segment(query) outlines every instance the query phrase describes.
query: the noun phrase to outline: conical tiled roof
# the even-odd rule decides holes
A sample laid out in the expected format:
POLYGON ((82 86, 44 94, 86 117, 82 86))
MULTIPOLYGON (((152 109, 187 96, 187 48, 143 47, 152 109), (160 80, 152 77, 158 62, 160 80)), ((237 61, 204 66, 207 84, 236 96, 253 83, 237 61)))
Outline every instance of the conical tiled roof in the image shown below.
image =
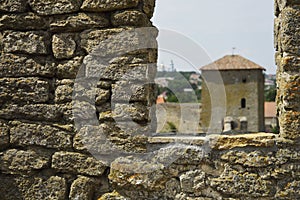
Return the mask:
POLYGON ((207 65, 200 68, 202 70, 218 70, 222 71, 227 70, 250 70, 255 69, 264 70, 266 69, 257 64, 241 56, 237 55, 228 55, 212 63, 207 65))

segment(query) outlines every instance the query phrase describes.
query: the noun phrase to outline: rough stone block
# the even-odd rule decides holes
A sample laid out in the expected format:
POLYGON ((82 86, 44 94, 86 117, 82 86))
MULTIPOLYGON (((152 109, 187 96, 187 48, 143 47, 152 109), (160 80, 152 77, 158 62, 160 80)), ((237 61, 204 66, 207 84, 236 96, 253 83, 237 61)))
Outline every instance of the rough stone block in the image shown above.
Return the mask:
MULTIPOLYGON (((93 150, 93 152, 95 151, 94 148, 101 149, 102 144, 104 144, 107 140, 106 132, 104 132, 104 129, 99 126, 84 126, 86 127, 82 127, 74 137, 73 141, 73 145, 76 150, 93 150)), ((98 152, 103 152, 100 150, 95 150, 98 152)))
POLYGON ((2 15, 0 18, 0 30, 10 29, 11 30, 44 30, 48 28, 49 27, 49 23, 47 19, 41 17, 33 13, 24 13, 20 14, 12 14, 2 15))
POLYGON ((193 170, 195 171, 190 171, 182 174, 180 177, 180 184, 183 192, 190 193, 192 193, 196 195, 202 190, 206 187, 206 173, 200 170, 193 170))
POLYGON ((74 103, 73 104, 72 109, 75 119, 79 121, 86 120, 88 120, 97 119, 96 112, 95 104, 93 100, 89 101, 76 100, 72 102, 74 103))
POLYGON ((290 139, 295 141, 295 143, 297 139, 299 142, 300 136, 299 132, 300 128, 300 112, 292 111, 286 111, 281 113, 279 119, 280 131, 280 135, 286 139, 290 139))
POLYGON ((275 163, 276 162, 276 158, 272 154, 272 152, 268 153, 264 153, 260 151, 244 152, 246 151, 229 151, 221 156, 221 159, 227 162, 227 163, 231 163, 233 165, 243 165, 246 167, 266 167, 275 163))
POLYGON ((52 64, 45 61, 45 58, 35 57, 37 58, 31 58, 24 56, 17 55, 11 54, 5 54, 5 53, 0 55, 0 77, 25 77, 30 76, 49 77, 53 77, 55 73, 55 68, 52 64))
POLYGON ((76 46, 75 36, 71 34, 55 34, 52 38, 52 50, 55 58, 60 59, 64 59, 71 58, 74 56, 76 49, 77 44, 76 46))
POLYGON ((52 168, 53 168, 61 172, 71 173, 76 174, 82 174, 92 176, 101 176, 104 172, 107 167, 107 164, 101 161, 83 154, 71 152, 57 152, 53 155, 52 160, 52 168))
MULTIPOLYGON (((71 186, 71 188, 69 196, 70 200, 76 200, 80 199, 85 200, 89 200, 97 198, 97 191, 101 190, 104 191, 105 191, 105 187, 109 187, 107 186, 109 185, 101 185, 104 183, 101 179, 97 178, 92 178, 83 176, 79 176, 76 180, 74 180, 71 186)), ((107 191, 108 188, 106 188, 107 191)))
POLYGON ((224 193, 231 196, 241 197, 253 197, 251 198, 260 197, 268 197, 273 194, 276 186, 271 182, 273 181, 263 179, 259 174, 247 172, 239 172, 233 169, 228 166, 221 175, 220 177, 211 179, 210 182, 211 187, 216 188, 218 192, 224 193))
POLYGON ((15 120, 16 119, 24 119, 37 121, 58 122, 62 122, 64 118, 64 110, 61 108, 55 105, 39 104, 30 104, 22 106, 17 105, 13 104, 14 105, 8 105, 4 107, 0 110, 0 117, 3 119, 15 120))
POLYGON ((149 99, 150 94, 152 91, 151 92, 151 87, 142 83, 138 83, 126 81, 119 81, 112 85, 112 101, 115 102, 139 102, 137 101, 147 102, 149 99))
POLYGON ((55 102, 58 103, 62 103, 71 102, 72 100, 73 89, 73 85, 72 85, 73 83, 69 84, 61 85, 57 86, 57 87, 55 91, 55 102))
POLYGON ((286 111, 296 111, 300 112, 300 106, 299 102, 300 96, 300 78, 299 74, 295 75, 289 75, 286 73, 282 73, 279 82, 282 97, 282 107, 280 107, 286 111))
POLYGON ((0 121, 0 150, 3 149, 5 149, 9 144, 9 128, 6 124, 6 123, 0 121))
POLYGON ((64 178, 58 177, 59 176, 44 177, 34 176, 36 177, 12 176, 1 176, 1 183, 0 188, 1 198, 5 200, 8 199, 21 200, 28 199, 47 199, 64 200, 67 194, 67 184, 64 178))
POLYGON ((49 52, 50 42, 50 38, 48 33, 46 32, 39 31, 19 32, 5 31, 3 37, 3 42, 4 52, 10 52, 34 54, 46 54, 49 52))
POLYGON ((82 0, 37 0, 29 0, 29 4, 33 10, 34 11, 38 13, 40 15, 54 15, 61 14, 70 13, 74 12, 79 11, 80 7, 82 3, 82 0))
POLYGON ((82 5, 81 8, 85 11, 90 11, 99 12, 116 10, 120 10, 137 6, 139 1, 137 0, 126 0, 122 1, 114 0, 84 0, 82 5))
POLYGON ((139 80, 144 82, 145 84, 149 83, 153 83, 154 78, 156 73, 156 64, 139 64, 121 65, 118 63, 111 63, 109 64, 104 62, 100 58, 93 56, 86 56, 83 62, 85 66, 85 71, 86 77, 94 78, 95 77, 101 79, 128 81, 132 81, 131 80, 135 81, 139 80))
POLYGON ((274 134, 264 133, 258 133, 256 134, 248 134, 232 136, 220 135, 222 136, 212 136, 210 139, 210 146, 214 149, 225 150, 242 147, 250 147, 248 146, 257 147, 274 147, 275 145, 275 136, 274 134))
POLYGON ((65 131, 63 131, 59 129, 52 126, 40 124, 35 124, 23 123, 15 121, 13 122, 12 123, 12 127, 10 131, 10 141, 11 143, 19 146, 23 146, 36 145, 51 148, 56 148, 61 149, 70 148, 72 147, 71 134, 65 131))
POLYGON ((80 38, 81 36, 81 47, 83 48, 89 53, 93 52, 94 50, 99 48, 99 44, 106 40, 110 40, 109 37, 111 37, 114 35, 119 34, 126 29, 119 28, 117 29, 99 30, 87 30, 81 33, 80 38))
POLYGON ((121 12, 118 12, 113 15, 112 16, 111 20, 113 25, 116 26, 133 26, 137 27, 150 26, 151 24, 146 14, 143 13, 139 11, 125 11, 121 12))
MULTIPOLYGON (((283 57, 277 54, 276 59, 276 63, 281 69, 283 73, 285 72, 291 74, 299 74, 300 72, 300 57, 296 56, 289 54, 291 55, 286 55, 283 57)), ((278 83, 280 80, 281 79, 278 79, 278 83)))
POLYGON ((33 172, 31 171, 46 168, 50 163, 50 154, 46 155, 48 154, 44 152, 38 152, 31 150, 26 150, 26 151, 14 149, 11 149, 6 151, 1 155, 0 156, 0 168, 2 172, 12 174, 19 174, 33 172))
POLYGON ((150 19, 153 15, 155 6, 155 0, 144 0, 143 3, 143 10, 150 19))
POLYGON ((156 28, 150 27, 144 28, 119 28, 103 30, 88 30, 81 33, 81 45, 88 53, 92 53, 97 56, 108 58, 113 58, 122 55, 127 54, 133 52, 144 53, 146 52, 142 50, 153 48, 153 49, 157 48, 157 43, 156 38, 158 33, 156 28))
POLYGON ((282 52, 285 52, 293 54, 300 55, 300 49, 299 51, 298 47, 300 44, 300 35, 299 31, 300 19, 299 15, 300 11, 297 9, 290 7, 288 7, 283 10, 281 14, 280 29, 278 34, 275 31, 275 35, 278 35, 280 36, 276 39, 278 40, 279 48, 282 52))
POLYGON ((22 12, 26 11, 27 7, 27 0, 2 0, 0 3, 0 11, 13 12, 22 12))
POLYGON ((110 100, 111 94, 109 90, 102 89, 100 88, 96 88, 95 91, 96 89, 95 102, 96 107, 97 105, 101 105, 105 103, 110 100))
POLYGON ((82 65, 83 57, 76 57, 67 61, 63 61, 63 62, 57 64, 57 74, 58 78, 63 79, 74 79, 81 74, 80 69, 82 65))
POLYGON ((284 184, 278 184, 278 190, 275 197, 278 199, 296 199, 300 198, 299 192, 297 191, 300 191, 300 181, 296 180, 294 180, 292 181, 287 183, 283 185, 284 184))
POLYGON ((117 103, 113 106, 114 108, 112 112, 113 118, 118 121, 129 121, 131 120, 141 122, 147 122, 149 119, 149 109, 147 106, 140 103, 133 103, 123 104, 117 103))
POLYGON ((0 87, 2 88, 2 92, 0 96, 0 104, 11 103, 24 104, 25 102, 30 103, 28 102, 37 103, 44 103, 48 101, 49 99, 49 85, 48 81, 44 81, 37 78, 4 78, 0 79, 0 87))
POLYGON ((98 13, 97 14, 91 13, 78 13, 78 14, 62 16, 53 18, 53 19, 50 24, 50 30, 53 31, 70 31, 70 32, 86 30, 88 29, 103 28, 109 26, 109 21, 105 15, 98 13))

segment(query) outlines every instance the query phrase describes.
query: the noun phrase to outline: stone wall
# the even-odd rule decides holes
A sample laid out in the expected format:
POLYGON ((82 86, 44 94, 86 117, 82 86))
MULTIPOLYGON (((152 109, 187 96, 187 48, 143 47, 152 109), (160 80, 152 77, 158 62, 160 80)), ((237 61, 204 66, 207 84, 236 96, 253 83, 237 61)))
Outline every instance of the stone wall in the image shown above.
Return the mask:
POLYGON ((181 137, 172 138, 158 137, 148 137, 153 129, 151 120, 155 122, 151 113, 153 90, 151 82, 155 73, 156 47, 155 41, 156 33, 155 28, 139 29, 135 28, 152 26, 150 20, 154 7, 154 1, 146 0, 103 1, 99 0, 53 0, 49 1, 33 0, 8 0, 0 2, 1 55, 0 74, 1 93, 0 126, 0 189, 1 199, 142 199, 214 200, 219 199, 299 199, 300 181, 299 128, 299 64, 298 53, 299 41, 298 32, 300 24, 299 17, 300 7, 297 1, 276 1, 276 41, 279 85, 278 104, 281 131, 280 135, 259 133, 235 136, 181 137))
POLYGON ((104 156, 109 154, 113 145, 120 151, 145 151, 146 130, 150 121, 150 112, 152 93, 151 79, 155 74, 157 29, 153 28, 150 19, 153 14, 155 1, 151 0, 28 0, 6 0, 0 2, 0 152, 0 199, 96 199, 106 192, 113 191, 108 179, 109 165, 108 160, 97 159, 95 154, 100 152, 104 156), (117 126, 130 122, 131 118, 144 132, 137 136, 117 126), (96 151, 91 150, 94 143, 109 143, 96 151), (124 91, 130 91, 132 95, 130 99, 126 99, 124 91), (136 136, 142 142, 134 143, 136 136), (101 127, 101 131, 96 131, 95 120, 97 127, 101 127), (118 125, 113 119, 120 118, 118 125), (127 82, 131 75, 131 85, 127 82), (110 42, 116 45, 109 46, 110 42), (87 112, 92 108, 92 113, 87 112))

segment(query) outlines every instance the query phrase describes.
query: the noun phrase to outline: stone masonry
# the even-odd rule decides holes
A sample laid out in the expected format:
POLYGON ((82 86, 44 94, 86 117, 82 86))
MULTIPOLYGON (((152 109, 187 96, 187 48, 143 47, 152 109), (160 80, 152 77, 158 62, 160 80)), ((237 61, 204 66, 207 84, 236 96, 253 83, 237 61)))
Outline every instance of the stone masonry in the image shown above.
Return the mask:
POLYGON ((156 41, 157 32, 151 23, 155 0, 5 0, 0 2, 0 86, 0 199, 26 199, 89 200, 93 199, 108 200, 172 199, 181 200, 233 200, 256 199, 260 200, 287 199, 300 199, 299 95, 299 90, 300 2, 293 0, 276 0, 275 5, 276 9, 275 31, 278 71, 278 109, 281 130, 279 135, 261 133, 232 136, 184 137, 180 138, 151 137, 155 122, 153 116, 154 88, 151 83, 156 69, 157 50, 156 41))

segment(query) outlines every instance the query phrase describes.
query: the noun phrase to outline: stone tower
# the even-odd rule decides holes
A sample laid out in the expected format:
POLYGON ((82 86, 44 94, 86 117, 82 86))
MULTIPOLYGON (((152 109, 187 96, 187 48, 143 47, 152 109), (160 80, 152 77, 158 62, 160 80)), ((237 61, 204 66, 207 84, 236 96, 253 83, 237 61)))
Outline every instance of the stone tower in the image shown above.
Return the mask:
POLYGON ((232 129, 250 132, 259 132, 264 130, 264 77, 263 72, 265 69, 253 62, 238 55, 229 55, 201 68, 203 81, 202 100, 201 123, 204 131, 209 129, 211 125, 211 120, 215 120, 215 127, 209 131, 212 131, 218 133, 224 129, 224 119, 232 118, 232 129), (213 91, 218 88, 223 88, 224 92, 223 96, 213 91), (212 112, 217 112, 217 118, 212 117, 212 112), (242 124, 246 121, 247 124, 245 129, 242 124), (215 101, 214 106, 212 106, 212 101, 215 101), (219 111, 223 109, 223 113, 219 111))

